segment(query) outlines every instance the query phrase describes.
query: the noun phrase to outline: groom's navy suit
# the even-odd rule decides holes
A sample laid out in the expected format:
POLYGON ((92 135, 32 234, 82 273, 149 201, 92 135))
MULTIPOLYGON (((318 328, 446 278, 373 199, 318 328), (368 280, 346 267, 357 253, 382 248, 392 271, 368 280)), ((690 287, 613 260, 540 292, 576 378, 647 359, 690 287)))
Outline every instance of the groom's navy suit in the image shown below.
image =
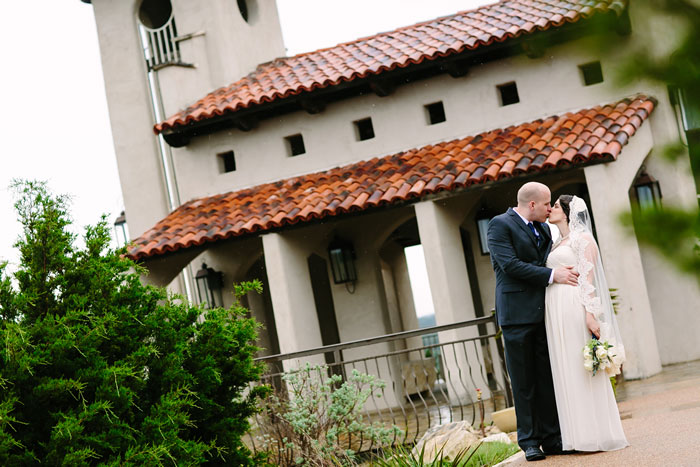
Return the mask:
POLYGON ((539 246, 536 235, 513 209, 509 208, 507 212, 493 218, 488 225, 488 243, 496 279, 496 315, 503 332, 507 365, 514 396, 518 430, 518 442, 522 449, 533 446, 554 446, 561 441, 545 331, 544 318, 545 290, 553 270, 544 266, 552 245, 551 235, 547 223, 532 222, 539 235, 539 246))

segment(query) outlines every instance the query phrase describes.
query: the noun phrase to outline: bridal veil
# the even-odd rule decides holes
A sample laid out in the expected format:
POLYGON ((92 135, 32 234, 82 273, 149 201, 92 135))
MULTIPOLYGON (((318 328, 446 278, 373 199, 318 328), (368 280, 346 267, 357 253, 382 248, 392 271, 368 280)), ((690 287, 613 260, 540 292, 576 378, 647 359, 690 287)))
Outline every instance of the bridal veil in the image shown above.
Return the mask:
POLYGON ((621 365, 625 359, 625 353, 617 322, 613 305, 605 275, 599 250, 593 235, 591 219, 589 211, 584 200, 574 195, 569 205, 570 212, 569 214, 570 244, 577 258, 576 269, 579 273, 578 284, 580 299, 587 312, 594 315, 600 324, 600 341, 606 341, 613 346, 611 353, 614 367, 607 369, 609 375, 619 374, 621 365))

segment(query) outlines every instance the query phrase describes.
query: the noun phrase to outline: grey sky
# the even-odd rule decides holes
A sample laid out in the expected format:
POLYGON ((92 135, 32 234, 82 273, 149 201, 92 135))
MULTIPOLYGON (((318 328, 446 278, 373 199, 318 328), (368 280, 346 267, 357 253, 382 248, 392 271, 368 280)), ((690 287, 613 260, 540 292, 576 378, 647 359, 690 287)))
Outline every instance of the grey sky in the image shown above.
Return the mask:
MULTIPOLYGON (((47 180, 52 191, 71 195, 76 234, 82 231, 82 226, 96 223, 102 213, 107 214, 111 223, 123 208, 116 163, 113 150, 92 7, 77 0, 35 0, 4 3, 0 23, 0 56, 4 62, 0 94, 3 110, 0 114, 0 137, 3 163, 0 175, 0 216, 3 228, 0 232, 0 258, 16 264, 18 256, 12 246, 20 231, 13 208, 13 197, 8 187, 13 178, 47 180)), ((356 0, 352 2, 321 0, 277 0, 284 40, 289 55, 325 47, 493 2, 481 0, 356 0)))

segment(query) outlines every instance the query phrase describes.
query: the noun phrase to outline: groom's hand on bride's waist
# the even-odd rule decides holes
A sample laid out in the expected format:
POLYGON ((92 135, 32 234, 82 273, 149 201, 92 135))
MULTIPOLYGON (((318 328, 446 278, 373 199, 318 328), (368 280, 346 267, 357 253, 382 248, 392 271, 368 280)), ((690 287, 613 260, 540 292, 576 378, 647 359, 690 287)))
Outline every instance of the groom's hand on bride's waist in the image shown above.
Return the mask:
POLYGON ((553 276, 553 282, 561 284, 565 284, 575 286, 578 284, 578 278, 579 274, 574 269, 572 266, 564 266, 566 267, 558 268, 554 269, 553 276))

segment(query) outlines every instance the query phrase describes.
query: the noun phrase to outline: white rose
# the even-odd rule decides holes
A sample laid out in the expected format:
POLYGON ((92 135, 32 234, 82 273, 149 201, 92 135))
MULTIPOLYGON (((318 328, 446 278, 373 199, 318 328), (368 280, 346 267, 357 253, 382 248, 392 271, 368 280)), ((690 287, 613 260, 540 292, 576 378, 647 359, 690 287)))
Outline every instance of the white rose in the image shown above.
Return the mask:
POLYGON ((605 369, 609 367, 610 365, 607 359, 603 360, 601 360, 599 365, 600 369, 605 369))
POLYGON ((611 356, 611 359, 614 365, 618 367, 623 363, 624 359, 625 358, 621 356, 616 354, 611 356))
POLYGON ((594 364, 593 361, 590 360, 586 360, 584 363, 584 368, 589 371, 592 371, 593 369, 594 364))
POLYGON ((604 346, 598 346, 596 350, 596 355, 599 359, 603 359, 608 356, 608 353, 604 346))
POLYGON ((583 348, 583 354, 584 358, 592 358, 592 353, 591 349, 587 346, 583 348))

